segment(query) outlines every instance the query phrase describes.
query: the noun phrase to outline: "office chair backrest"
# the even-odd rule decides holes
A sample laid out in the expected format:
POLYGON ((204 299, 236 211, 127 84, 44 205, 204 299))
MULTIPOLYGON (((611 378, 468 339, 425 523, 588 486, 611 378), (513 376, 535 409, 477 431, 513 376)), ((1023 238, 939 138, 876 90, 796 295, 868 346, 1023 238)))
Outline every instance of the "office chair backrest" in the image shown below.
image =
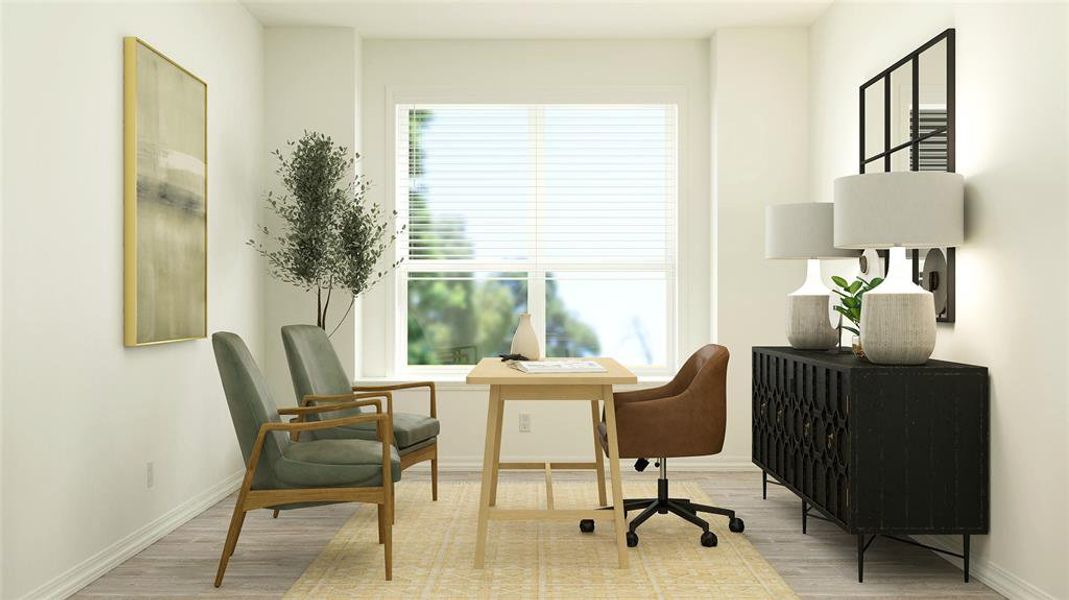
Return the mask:
POLYGON ((708 445, 708 453, 718 453, 722 450, 726 429, 726 414, 727 408, 726 391, 727 368, 730 355, 726 347, 713 344, 708 344, 699 349, 687 360, 671 384, 680 386, 676 393, 687 392, 699 401, 704 408, 705 416, 703 420, 707 419, 707 433, 703 442, 708 445))
MULTIPOLYGON (((218 368, 235 430, 245 462, 249 460, 260 428, 264 423, 280 421, 275 404, 268 391, 267 385, 261 372, 255 363, 246 345, 238 335, 228 332, 217 332, 212 335, 212 342, 218 368)), ((274 487, 275 481, 273 465, 281 458, 283 450, 289 443, 288 437, 278 432, 272 432, 267 437, 252 487, 259 489, 274 487)))
POLYGON ((729 353, 726 347, 714 344, 707 344, 693 353, 683 365, 667 386, 672 395, 677 395, 689 389, 696 390, 696 386, 712 389, 725 386, 726 380, 726 369, 729 358, 729 353))

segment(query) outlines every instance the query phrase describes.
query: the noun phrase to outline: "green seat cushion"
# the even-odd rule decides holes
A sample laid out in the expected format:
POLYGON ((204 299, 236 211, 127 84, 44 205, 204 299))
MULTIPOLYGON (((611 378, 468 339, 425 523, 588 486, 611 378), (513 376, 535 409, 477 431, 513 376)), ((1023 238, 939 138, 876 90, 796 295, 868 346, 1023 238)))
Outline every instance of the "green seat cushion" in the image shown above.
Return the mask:
MULTIPOLYGON (((382 485, 382 446, 381 442, 358 439, 327 439, 292 443, 286 447, 281 458, 275 465, 276 475, 283 484, 296 487, 373 487, 382 485)), ((393 481, 400 481, 400 460, 397 449, 390 447, 393 481)))
POLYGON ((415 444, 398 449, 401 456, 403 457, 411 453, 422 449, 437 443, 437 437, 434 437, 415 444))
MULTIPOLYGON (((407 413, 393 413, 394 442, 397 447, 403 449, 437 437, 440 431, 440 423, 437 419, 422 415, 407 413)), ((377 440, 376 431, 374 422, 346 427, 340 427, 315 431, 317 439, 350 439, 377 440)))

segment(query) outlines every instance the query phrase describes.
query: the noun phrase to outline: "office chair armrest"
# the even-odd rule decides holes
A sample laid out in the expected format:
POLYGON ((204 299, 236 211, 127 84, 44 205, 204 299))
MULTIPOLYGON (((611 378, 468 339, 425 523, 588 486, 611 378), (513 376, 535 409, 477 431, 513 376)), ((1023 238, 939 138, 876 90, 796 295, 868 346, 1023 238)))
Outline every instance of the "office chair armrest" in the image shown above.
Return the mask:
POLYGON ((688 389, 678 395, 644 401, 616 405, 616 418, 621 454, 629 456, 685 456, 715 454, 722 446, 726 415, 688 389))
POLYGON ((429 389, 429 397, 430 401, 429 410, 429 415, 433 418, 437 418, 436 397, 436 384, 432 381, 422 381, 376 386, 365 386, 355 385, 352 387, 353 391, 363 391, 370 392, 374 391, 381 392, 396 391, 400 390, 421 388, 425 387, 429 389))
POLYGON ((614 393, 614 401, 619 405, 627 403, 655 400, 672 396, 669 388, 669 384, 665 384, 657 387, 631 391, 614 393))

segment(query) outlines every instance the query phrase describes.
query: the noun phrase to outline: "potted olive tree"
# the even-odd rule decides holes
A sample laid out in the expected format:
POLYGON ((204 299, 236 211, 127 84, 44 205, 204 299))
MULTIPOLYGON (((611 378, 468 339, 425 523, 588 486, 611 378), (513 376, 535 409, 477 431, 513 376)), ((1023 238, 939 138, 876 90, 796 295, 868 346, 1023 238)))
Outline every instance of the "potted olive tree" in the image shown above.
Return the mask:
POLYGON ((365 200, 370 183, 363 176, 355 174, 354 165, 358 157, 322 133, 306 131, 298 141, 287 141, 289 156, 276 149, 273 154, 278 160, 277 173, 282 181, 284 193, 267 193, 266 205, 280 219, 277 231, 262 225, 263 241, 251 239, 247 242, 267 260, 269 272, 276 279, 316 293, 316 324, 326 331, 332 301, 338 294, 349 295, 348 307, 330 333, 334 333, 351 311, 357 297, 369 289, 401 261, 381 266, 380 261, 389 244, 396 239, 397 233, 388 230, 380 205, 365 200))

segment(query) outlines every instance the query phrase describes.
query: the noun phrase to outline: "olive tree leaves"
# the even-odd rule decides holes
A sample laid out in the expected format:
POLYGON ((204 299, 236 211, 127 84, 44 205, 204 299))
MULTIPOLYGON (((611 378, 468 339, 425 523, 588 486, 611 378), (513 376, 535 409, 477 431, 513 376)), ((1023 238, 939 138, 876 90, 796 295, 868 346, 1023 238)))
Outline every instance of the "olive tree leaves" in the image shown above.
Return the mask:
POLYGON ((372 287, 401 262, 381 266, 380 261, 389 246, 404 229, 388 232, 380 205, 366 201, 369 183, 365 177, 355 174, 354 165, 358 157, 322 133, 305 131, 300 140, 287 142, 289 157, 277 149, 272 153, 278 160, 277 172, 285 190, 279 194, 268 192, 265 200, 267 207, 280 219, 279 229, 274 232, 267 226, 260 227, 264 240, 270 240, 269 245, 251 238, 247 243, 266 259, 270 273, 274 278, 307 291, 315 290, 317 297, 317 325, 325 330, 332 296, 335 288, 351 294, 349 305, 338 324, 345 320, 358 296, 372 287))

